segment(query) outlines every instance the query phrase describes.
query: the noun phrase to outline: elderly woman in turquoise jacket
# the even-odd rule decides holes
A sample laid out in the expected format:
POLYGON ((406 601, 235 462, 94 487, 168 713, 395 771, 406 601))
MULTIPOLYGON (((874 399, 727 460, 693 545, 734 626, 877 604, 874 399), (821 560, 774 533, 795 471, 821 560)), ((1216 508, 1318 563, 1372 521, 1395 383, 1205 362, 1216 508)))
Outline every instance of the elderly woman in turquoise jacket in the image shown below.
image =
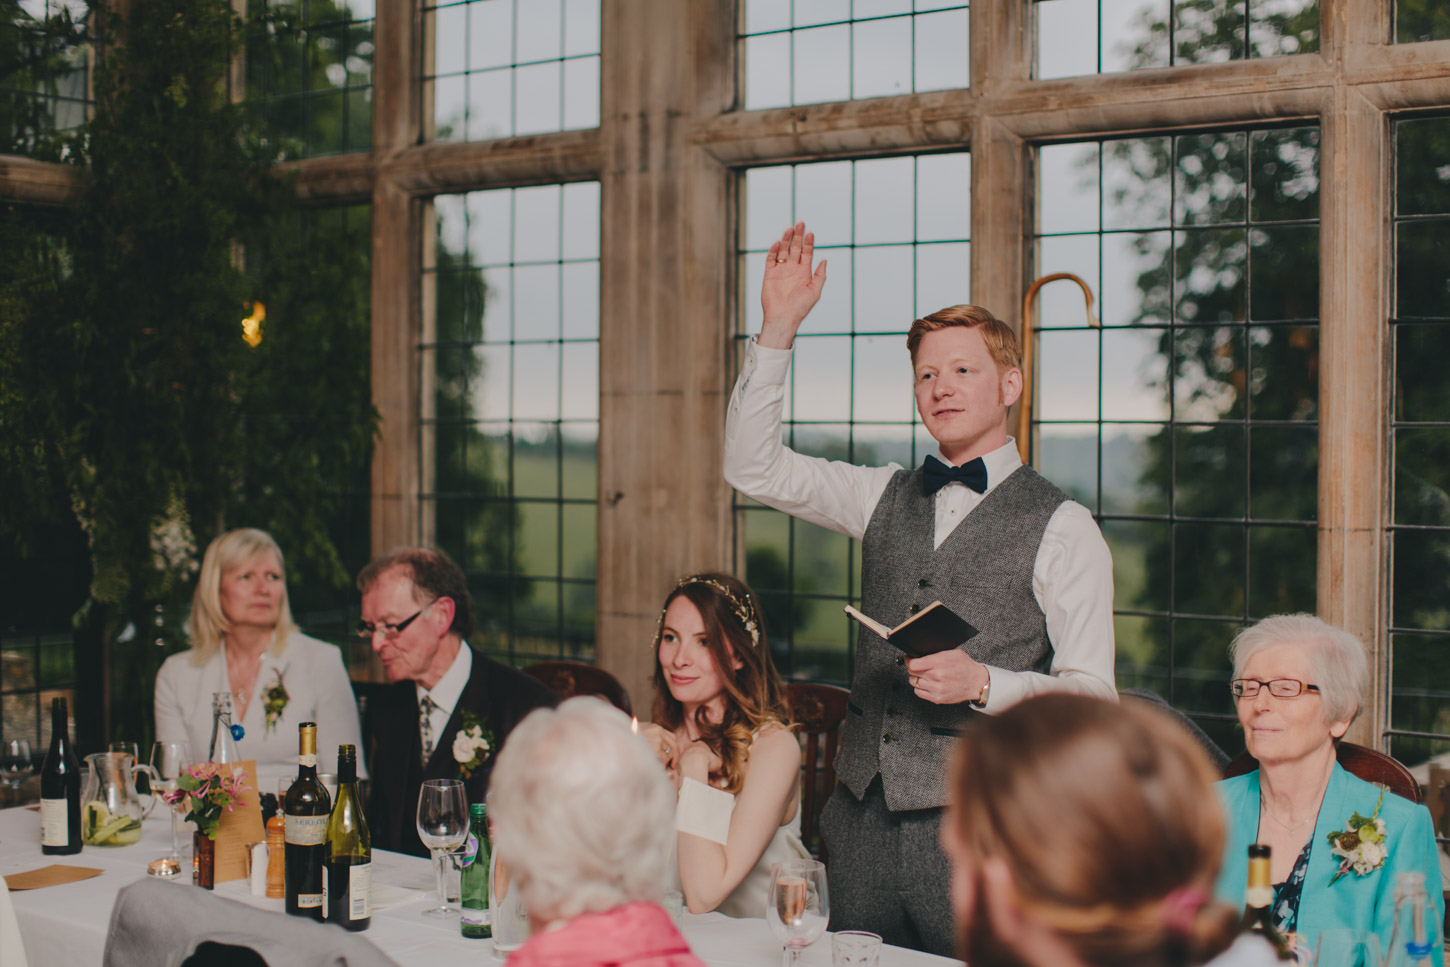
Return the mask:
MULTIPOLYGON (((1233 692, 1248 751, 1259 762, 1259 769, 1217 784, 1230 830, 1216 892, 1224 901, 1243 906, 1247 875, 1247 846, 1258 843, 1271 847, 1271 875, 1275 891, 1273 914, 1280 929, 1312 952, 1321 931, 1350 927, 1376 934, 1385 953, 1394 923, 1394 885, 1398 872, 1422 872, 1440 924, 1444 914, 1437 848, 1429 810, 1348 774, 1336 761, 1336 746, 1358 713, 1369 679, 1364 647, 1356 637, 1311 615, 1272 616, 1242 631, 1233 643, 1233 692), (1379 821, 1362 843, 1330 837, 1344 830, 1354 814, 1379 821)), ((1444 967, 1443 951, 1437 944, 1431 956, 1435 967, 1444 967)))

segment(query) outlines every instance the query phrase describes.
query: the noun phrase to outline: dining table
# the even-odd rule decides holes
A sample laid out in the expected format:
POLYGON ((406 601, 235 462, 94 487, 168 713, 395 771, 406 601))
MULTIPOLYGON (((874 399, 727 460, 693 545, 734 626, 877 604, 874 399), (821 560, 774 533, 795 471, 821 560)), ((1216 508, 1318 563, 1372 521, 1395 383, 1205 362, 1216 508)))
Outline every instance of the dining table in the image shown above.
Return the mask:
MULTIPOLYGON (((147 875, 148 862, 170 852, 171 826, 163 809, 144 820, 140 841, 121 847, 84 847, 78 855, 43 855, 40 846, 40 817, 34 806, 0 810, 0 876, 7 877, 54 864, 100 870, 100 875, 67 883, 10 893, 29 967, 102 967, 110 921, 119 891, 147 875)), ((382 850, 373 850, 373 913, 369 929, 360 935, 399 965, 427 964, 432 967, 502 963, 491 955, 491 941, 462 938, 457 920, 424 917, 423 909, 437 902, 430 860, 382 850)), ((711 967, 772 967, 781 961, 782 949, 763 918, 730 918, 718 913, 694 914, 686 912, 679 915, 679 927, 694 953, 711 967)), ((215 896, 285 916, 282 900, 253 895, 246 879, 216 884, 215 896)), ((944 967, 958 962, 908 949, 883 944, 880 967, 944 967)), ((829 935, 806 948, 799 962, 807 967, 827 967, 832 963, 829 935)), ((177 890, 201 889, 180 876, 170 884, 177 890)))

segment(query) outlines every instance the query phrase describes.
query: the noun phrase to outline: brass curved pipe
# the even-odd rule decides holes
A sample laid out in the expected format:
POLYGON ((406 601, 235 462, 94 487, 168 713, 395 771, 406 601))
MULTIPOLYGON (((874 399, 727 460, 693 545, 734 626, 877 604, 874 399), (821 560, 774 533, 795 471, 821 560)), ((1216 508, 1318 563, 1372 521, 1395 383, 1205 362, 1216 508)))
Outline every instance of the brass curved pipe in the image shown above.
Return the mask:
POLYGON ((1085 299, 1085 311, 1089 325, 1101 328, 1101 323, 1093 314, 1091 309, 1094 298, 1088 285, 1083 279, 1073 273, 1054 273, 1036 279, 1027 289, 1022 302, 1022 330, 1021 334, 1023 387, 1019 403, 1017 442, 1022 463, 1030 463, 1031 449, 1030 445, 1031 415, 1035 384, 1035 325, 1033 313, 1033 306, 1039 290, 1047 283, 1060 280, 1072 280, 1081 288, 1085 299))

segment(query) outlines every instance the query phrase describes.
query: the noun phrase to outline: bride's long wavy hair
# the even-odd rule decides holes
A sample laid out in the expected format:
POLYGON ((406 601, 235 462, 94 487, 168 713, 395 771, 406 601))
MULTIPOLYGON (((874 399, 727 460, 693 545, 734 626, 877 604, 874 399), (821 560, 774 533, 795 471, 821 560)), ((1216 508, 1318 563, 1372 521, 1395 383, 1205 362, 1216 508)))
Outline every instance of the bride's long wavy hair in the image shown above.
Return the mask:
POLYGON ((655 657, 653 721, 674 731, 684 723, 684 707, 671 693, 659 657, 664 613, 676 598, 684 597, 699 611, 705 629, 707 649, 725 690, 724 715, 719 723, 708 722, 703 704, 696 712, 696 724, 702 739, 722 762, 723 789, 737 794, 743 786, 749 751, 755 733, 769 725, 792 728, 783 682, 773 664, 758 602, 747 585, 729 574, 710 572, 684 577, 666 598, 653 642, 655 657))

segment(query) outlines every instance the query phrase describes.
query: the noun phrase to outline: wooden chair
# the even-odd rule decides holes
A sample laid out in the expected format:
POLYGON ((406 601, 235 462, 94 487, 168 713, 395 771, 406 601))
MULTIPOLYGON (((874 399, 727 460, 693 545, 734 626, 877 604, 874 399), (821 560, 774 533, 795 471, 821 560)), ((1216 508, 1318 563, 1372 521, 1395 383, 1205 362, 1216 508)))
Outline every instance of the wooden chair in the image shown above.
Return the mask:
POLYGON ((820 814, 836 785, 834 762, 837 752, 840 726, 847 712, 848 690, 837 686, 802 682, 788 682, 786 691, 793 718, 805 739, 803 755, 802 777, 801 830, 803 842, 812 853, 823 861, 827 859, 825 846, 818 827, 820 814))
POLYGON ((536 663, 523 668, 523 672, 541 681, 564 699, 580 695, 594 695, 603 698, 627 714, 633 714, 631 701, 626 689, 612 674, 597 666, 584 662, 569 660, 553 660, 536 663))
MULTIPOLYGON (((1421 803, 1423 798, 1419 784, 1404 765, 1388 755, 1366 747, 1342 741, 1337 746, 1338 763, 1348 772, 1363 780, 1384 785, 1392 792, 1415 803, 1421 803)), ((1257 761, 1246 751, 1237 756, 1224 771, 1224 778, 1230 778, 1250 772, 1259 767, 1257 761)))

